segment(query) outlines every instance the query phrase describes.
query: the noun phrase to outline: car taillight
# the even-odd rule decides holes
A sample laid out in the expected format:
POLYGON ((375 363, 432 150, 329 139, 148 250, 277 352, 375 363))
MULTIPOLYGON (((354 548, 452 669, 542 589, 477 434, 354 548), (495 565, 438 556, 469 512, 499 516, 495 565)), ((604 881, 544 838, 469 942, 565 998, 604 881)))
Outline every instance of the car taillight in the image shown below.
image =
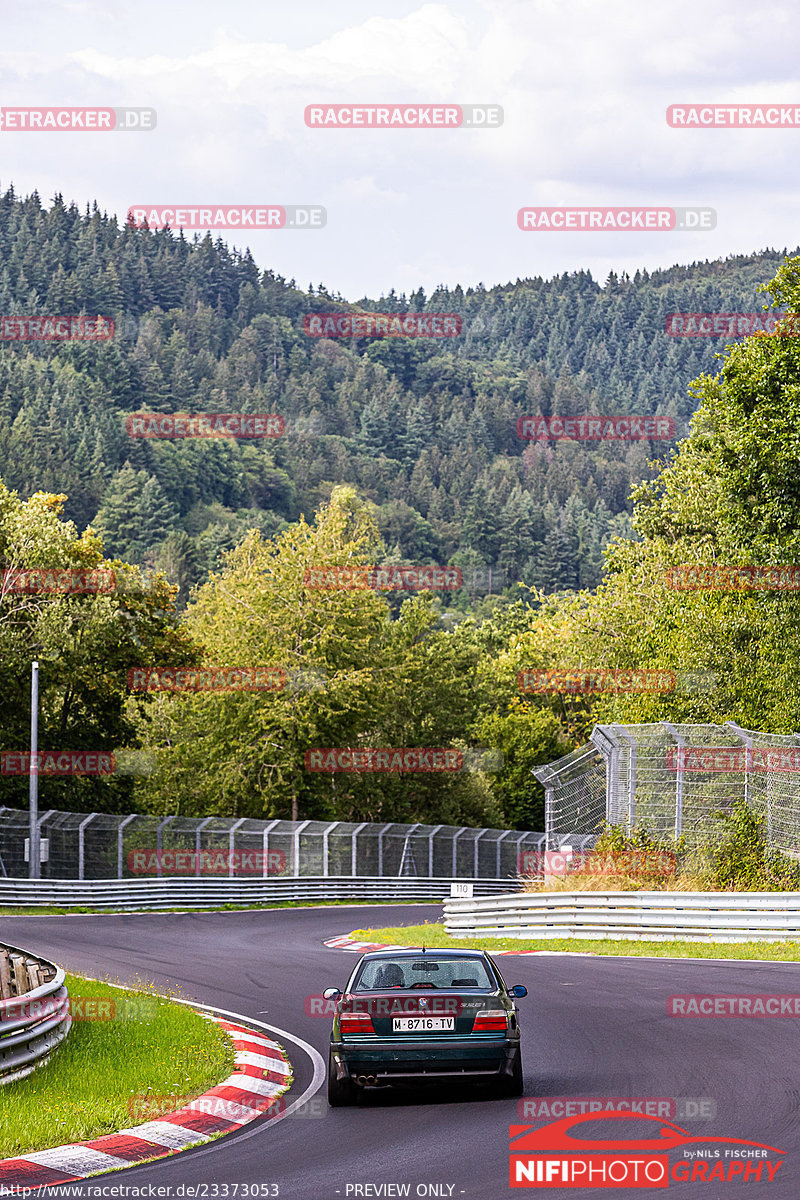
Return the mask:
POLYGON ((473 1032, 477 1032, 481 1031, 486 1032, 492 1031, 499 1032, 506 1032, 508 1023, 508 1015, 504 1009, 495 1010, 485 1009, 476 1014, 473 1026, 473 1032))
POLYGON ((340 1014, 340 1031, 342 1035, 353 1034, 370 1034, 375 1032, 371 1015, 364 1012, 349 1012, 345 1011, 340 1014))

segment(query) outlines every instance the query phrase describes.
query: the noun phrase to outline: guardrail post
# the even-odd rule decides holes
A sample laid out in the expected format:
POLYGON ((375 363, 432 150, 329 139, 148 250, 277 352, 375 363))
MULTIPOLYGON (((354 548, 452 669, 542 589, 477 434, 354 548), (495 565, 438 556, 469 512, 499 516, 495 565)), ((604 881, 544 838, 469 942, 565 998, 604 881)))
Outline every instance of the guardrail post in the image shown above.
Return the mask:
MULTIPOLYGON (((78 876, 79 880, 84 880, 85 848, 84 833, 85 829, 98 814, 96 813, 91 813, 79 824, 78 831, 78 876)), ((38 838, 37 840, 37 849, 38 847, 38 838)))
POLYGON ((117 834, 117 878, 121 880, 123 877, 123 831, 128 824, 135 819, 138 814, 134 813, 124 818, 118 827, 117 834))

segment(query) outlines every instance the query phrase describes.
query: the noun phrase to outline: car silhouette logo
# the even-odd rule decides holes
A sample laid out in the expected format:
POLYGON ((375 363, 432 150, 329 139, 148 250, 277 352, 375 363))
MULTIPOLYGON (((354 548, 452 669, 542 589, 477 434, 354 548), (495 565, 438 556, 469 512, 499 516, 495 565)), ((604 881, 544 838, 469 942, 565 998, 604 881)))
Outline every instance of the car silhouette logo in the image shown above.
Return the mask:
POLYGON ((512 1153, 545 1151, 583 1153, 590 1151, 615 1151, 623 1150, 662 1152, 693 1144, 722 1143, 756 1147, 779 1154, 785 1153, 769 1145, 737 1138, 706 1136, 694 1136, 681 1127, 646 1115, 620 1110, 604 1110, 565 1118, 538 1128, 524 1125, 510 1125, 509 1132, 512 1153), (632 1139, 621 1137, 617 1139, 590 1139, 571 1133, 572 1128, 584 1125, 588 1121, 594 1121, 619 1120, 645 1122, 644 1127, 651 1136, 632 1139))

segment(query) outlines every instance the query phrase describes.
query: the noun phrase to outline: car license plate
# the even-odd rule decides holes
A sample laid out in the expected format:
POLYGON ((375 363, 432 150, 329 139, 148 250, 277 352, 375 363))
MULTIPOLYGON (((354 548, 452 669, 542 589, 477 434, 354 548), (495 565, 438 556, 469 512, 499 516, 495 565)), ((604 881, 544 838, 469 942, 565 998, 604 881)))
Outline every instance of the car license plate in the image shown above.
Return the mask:
POLYGON ((454 1017, 400 1017, 393 1019, 393 1032, 432 1031, 454 1031, 454 1017))

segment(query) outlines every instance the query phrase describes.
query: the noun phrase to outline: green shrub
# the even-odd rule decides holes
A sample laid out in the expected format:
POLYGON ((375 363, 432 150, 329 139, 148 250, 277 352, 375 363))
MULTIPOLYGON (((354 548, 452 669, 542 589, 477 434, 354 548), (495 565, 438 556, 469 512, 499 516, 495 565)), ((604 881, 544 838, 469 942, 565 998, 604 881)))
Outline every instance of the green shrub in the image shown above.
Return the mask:
POLYGON ((782 853, 767 846, 764 820, 742 800, 738 800, 728 812, 715 814, 719 824, 719 834, 712 841, 707 850, 707 857, 711 886, 721 890, 800 890, 800 864, 782 853))

